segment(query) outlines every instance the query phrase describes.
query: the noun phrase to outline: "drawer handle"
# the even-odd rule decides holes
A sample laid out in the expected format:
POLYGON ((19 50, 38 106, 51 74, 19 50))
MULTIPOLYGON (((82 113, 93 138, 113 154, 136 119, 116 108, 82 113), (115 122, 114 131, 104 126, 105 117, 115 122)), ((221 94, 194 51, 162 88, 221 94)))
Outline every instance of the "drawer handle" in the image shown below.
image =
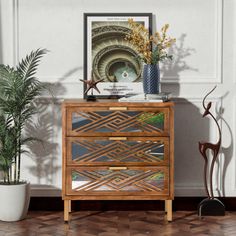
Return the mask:
POLYGON ((109 137, 109 140, 127 140, 127 137, 109 137))
POLYGON ((112 166, 114 167, 109 167, 109 170, 127 170, 129 168, 125 167, 118 167, 112 166))
POLYGON ((127 107, 109 107, 109 110, 127 110, 127 107))

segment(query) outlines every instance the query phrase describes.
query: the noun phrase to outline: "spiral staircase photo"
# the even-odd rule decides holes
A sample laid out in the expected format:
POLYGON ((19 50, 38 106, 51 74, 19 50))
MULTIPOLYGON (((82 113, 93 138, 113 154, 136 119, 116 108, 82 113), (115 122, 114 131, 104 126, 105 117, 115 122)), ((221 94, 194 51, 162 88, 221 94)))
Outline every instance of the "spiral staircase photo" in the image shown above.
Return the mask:
POLYGON ((92 66, 95 80, 104 79, 104 82, 139 82, 141 79, 142 67, 142 63, 134 58, 138 57, 133 45, 129 42, 125 40, 125 36, 130 32, 130 29, 127 22, 104 22, 92 22, 92 66))

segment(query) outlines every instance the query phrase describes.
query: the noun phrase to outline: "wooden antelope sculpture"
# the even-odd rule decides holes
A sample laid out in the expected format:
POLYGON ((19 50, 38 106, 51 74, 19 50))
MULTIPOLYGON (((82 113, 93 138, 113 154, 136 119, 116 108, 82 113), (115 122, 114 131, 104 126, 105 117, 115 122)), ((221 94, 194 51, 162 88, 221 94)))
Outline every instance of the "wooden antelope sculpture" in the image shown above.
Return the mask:
POLYGON ((215 163, 220 149, 221 143, 221 132, 220 127, 216 119, 210 111, 212 104, 210 101, 206 106, 205 102, 206 98, 216 89, 216 85, 209 93, 207 93, 203 100, 202 105, 205 110, 203 114, 203 117, 210 116, 216 124, 217 126, 219 135, 218 140, 216 143, 204 142, 199 142, 199 150, 204 159, 204 182, 205 188, 208 198, 203 200, 200 204, 199 207, 199 214, 202 215, 224 215, 224 205, 217 199, 215 199, 213 191, 213 172, 215 163), (213 155, 210 165, 209 163, 207 154, 209 153, 208 150, 212 150, 213 155), (208 186, 208 182, 207 177, 209 176, 209 189, 208 186), (209 175, 207 175, 208 171, 208 167, 210 167, 209 174, 209 175))
POLYGON ((208 198, 214 198, 212 182, 214 165, 218 155, 221 143, 221 132, 220 127, 216 119, 210 111, 212 104, 213 103, 209 102, 206 107, 205 102, 205 101, 208 96, 215 90, 216 86, 204 97, 202 104, 205 110, 204 114, 203 112, 203 117, 206 117, 208 114, 214 120, 218 128, 219 136, 218 140, 216 143, 204 142, 199 142, 199 150, 203 157, 205 162, 204 165, 204 183, 206 191, 208 198), (210 167, 209 175, 210 177, 209 181, 210 185, 210 192, 208 189, 207 173, 208 167, 208 161, 207 152, 209 148, 212 151, 213 155, 212 161, 210 167))

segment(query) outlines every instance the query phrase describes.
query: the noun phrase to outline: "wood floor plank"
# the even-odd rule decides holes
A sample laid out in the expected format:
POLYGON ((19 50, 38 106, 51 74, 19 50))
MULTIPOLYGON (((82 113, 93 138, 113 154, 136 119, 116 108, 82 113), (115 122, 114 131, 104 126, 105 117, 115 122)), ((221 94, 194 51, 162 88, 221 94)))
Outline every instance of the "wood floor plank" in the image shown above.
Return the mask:
POLYGON ((64 223, 63 216, 63 212, 41 212, 37 211, 33 212, 30 212, 26 219, 18 222, 10 223, 0 221, 0 236, 67 236, 150 236, 210 236, 236 236, 236 212, 227 212, 225 217, 205 217, 201 219, 197 216, 196 212, 187 212, 181 211, 173 213, 173 222, 169 223, 163 220, 164 212, 162 211, 107 211, 103 212, 99 211, 88 211, 72 212, 71 217, 71 221, 67 224, 64 223))

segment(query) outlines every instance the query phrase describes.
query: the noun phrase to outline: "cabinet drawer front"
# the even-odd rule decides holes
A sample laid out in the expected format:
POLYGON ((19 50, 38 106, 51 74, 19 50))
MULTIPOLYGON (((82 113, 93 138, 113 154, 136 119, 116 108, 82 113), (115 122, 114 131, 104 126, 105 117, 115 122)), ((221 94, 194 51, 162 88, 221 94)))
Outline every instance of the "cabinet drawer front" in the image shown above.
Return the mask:
POLYGON ((95 167, 72 168, 72 167, 67 169, 67 181, 66 186, 67 190, 67 194, 76 195, 143 195, 147 194, 152 195, 169 195, 169 171, 167 167, 114 167, 111 168, 107 167, 102 167, 94 168, 95 167))
POLYGON ((137 135, 144 136, 148 135, 149 136, 167 136, 169 133, 169 108, 127 108, 127 110, 122 110, 122 107, 114 107, 117 109, 106 107, 90 108, 80 107, 82 108, 77 107, 75 108, 67 108, 67 136, 99 136, 103 135, 112 136, 112 135, 137 136, 137 135))
POLYGON ((159 138, 157 137, 149 137, 145 138, 141 137, 137 138, 138 137, 88 137, 84 138, 78 137, 71 137, 67 139, 67 164, 82 165, 112 165, 116 164, 133 165, 148 165, 152 164, 161 165, 167 165, 169 162, 169 139, 166 137, 159 138))

